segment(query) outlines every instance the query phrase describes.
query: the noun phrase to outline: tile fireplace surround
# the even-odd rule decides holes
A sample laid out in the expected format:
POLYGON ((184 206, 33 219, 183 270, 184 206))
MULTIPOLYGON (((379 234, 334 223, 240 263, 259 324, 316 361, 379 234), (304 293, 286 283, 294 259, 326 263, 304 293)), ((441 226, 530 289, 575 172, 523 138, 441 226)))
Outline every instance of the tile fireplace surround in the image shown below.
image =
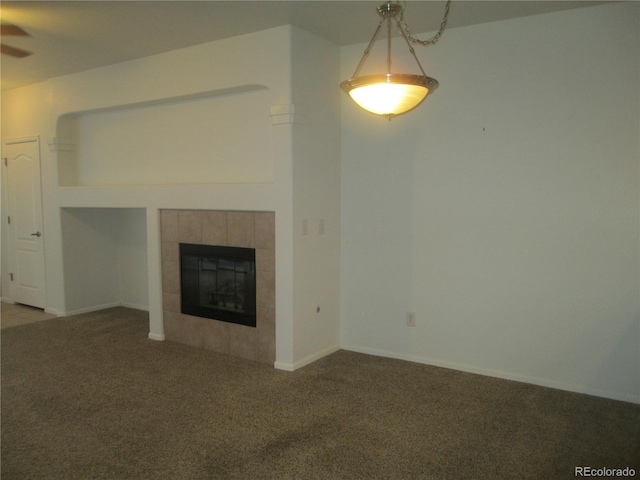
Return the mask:
POLYGON ((273 365, 275 357, 275 214, 270 212, 223 211, 207 210, 161 210, 162 276, 164 332, 166 340, 172 341, 273 365), (180 311, 180 280, 179 243, 256 248, 256 304, 257 324, 256 328, 183 314, 180 311))

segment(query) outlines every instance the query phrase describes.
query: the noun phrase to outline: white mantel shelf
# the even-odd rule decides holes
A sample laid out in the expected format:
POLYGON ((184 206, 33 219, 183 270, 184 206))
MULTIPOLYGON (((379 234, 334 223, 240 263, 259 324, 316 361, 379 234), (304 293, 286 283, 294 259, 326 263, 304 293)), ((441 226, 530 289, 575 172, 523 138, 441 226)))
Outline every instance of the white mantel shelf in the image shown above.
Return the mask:
POLYGON ((275 207, 273 200, 274 184, 196 184, 194 185, 138 185, 116 186, 62 187, 57 188, 58 203, 60 207, 69 208, 203 208, 248 209, 255 210, 256 203, 262 206, 263 211, 273 211, 275 207), (247 198, 252 198, 251 205, 244 206, 247 198))

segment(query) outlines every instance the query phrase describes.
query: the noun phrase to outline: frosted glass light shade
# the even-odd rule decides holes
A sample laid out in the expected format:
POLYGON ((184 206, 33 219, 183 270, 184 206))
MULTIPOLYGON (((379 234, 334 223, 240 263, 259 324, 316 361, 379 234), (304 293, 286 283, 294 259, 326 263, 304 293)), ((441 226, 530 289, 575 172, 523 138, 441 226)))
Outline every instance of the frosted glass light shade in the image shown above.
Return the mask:
POLYGON ((430 77, 418 75, 400 74, 381 74, 352 78, 341 83, 341 87, 362 108, 372 113, 390 118, 407 112, 418 106, 424 99, 438 87, 438 82, 430 77))

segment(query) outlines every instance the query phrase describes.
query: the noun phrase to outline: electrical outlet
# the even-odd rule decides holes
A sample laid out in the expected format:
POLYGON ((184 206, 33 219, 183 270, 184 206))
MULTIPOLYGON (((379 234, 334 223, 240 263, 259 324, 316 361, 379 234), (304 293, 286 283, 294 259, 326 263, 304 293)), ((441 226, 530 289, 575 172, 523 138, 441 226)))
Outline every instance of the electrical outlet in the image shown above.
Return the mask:
POLYGON ((415 327, 416 325, 416 323, 415 312, 407 312, 406 319, 406 325, 411 327, 415 327))

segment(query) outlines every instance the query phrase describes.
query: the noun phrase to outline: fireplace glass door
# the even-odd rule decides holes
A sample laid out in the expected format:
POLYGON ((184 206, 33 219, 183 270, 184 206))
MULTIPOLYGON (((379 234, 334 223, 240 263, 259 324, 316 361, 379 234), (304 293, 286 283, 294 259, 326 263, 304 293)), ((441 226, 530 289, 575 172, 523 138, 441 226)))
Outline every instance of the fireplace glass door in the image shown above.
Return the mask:
POLYGON ((255 327, 256 323, 256 296, 255 249, 186 244, 180 244, 181 276, 181 301, 182 313, 255 327))

